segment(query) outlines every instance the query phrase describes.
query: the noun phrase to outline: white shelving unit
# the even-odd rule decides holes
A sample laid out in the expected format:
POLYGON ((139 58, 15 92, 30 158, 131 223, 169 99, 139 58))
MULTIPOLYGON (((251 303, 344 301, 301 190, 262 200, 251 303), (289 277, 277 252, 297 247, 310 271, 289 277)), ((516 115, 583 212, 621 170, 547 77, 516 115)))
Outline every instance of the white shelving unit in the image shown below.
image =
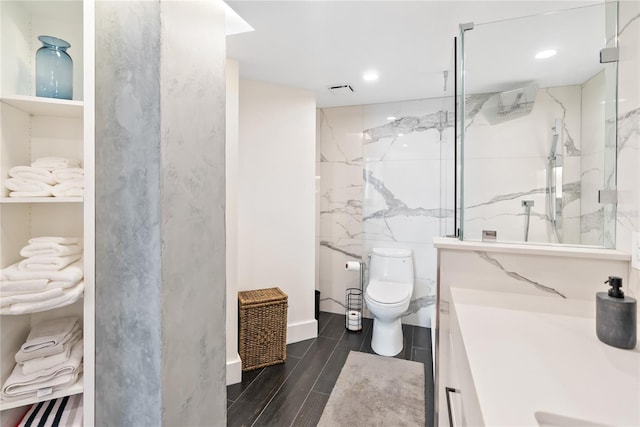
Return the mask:
POLYGON ((31 237, 46 235, 82 236, 84 241, 84 297, 73 304, 57 309, 31 314, 0 316, 0 387, 4 385, 15 364, 14 356, 26 338, 33 324, 64 316, 75 315, 81 317, 84 337, 84 362, 83 373, 74 385, 47 396, 0 402, 0 427, 15 426, 33 403, 59 397, 83 393, 84 424, 92 427, 94 408, 94 248, 95 244, 94 195, 94 0, 51 0, 47 1, 3 0, 0 4, 0 142, 0 266, 4 268, 22 259, 19 252, 31 237), (85 174, 85 197, 55 197, 11 198, 4 184, 11 166, 28 165, 37 158, 47 156, 81 158, 85 174), (65 100, 35 97, 35 52, 41 45, 37 39, 38 35, 51 35, 68 41, 72 45, 68 52, 73 59, 74 75, 74 100, 65 100))
POLYGON ((13 203, 17 204, 34 203, 83 203, 84 199, 83 197, 40 197, 24 198, 2 197, 0 200, 0 204, 9 204, 13 203))

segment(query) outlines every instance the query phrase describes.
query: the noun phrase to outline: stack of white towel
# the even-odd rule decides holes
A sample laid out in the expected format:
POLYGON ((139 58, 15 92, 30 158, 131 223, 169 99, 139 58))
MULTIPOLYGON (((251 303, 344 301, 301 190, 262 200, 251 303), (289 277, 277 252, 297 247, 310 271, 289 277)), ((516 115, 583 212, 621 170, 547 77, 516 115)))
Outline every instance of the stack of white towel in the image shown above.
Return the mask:
POLYGON ((28 244, 19 252, 25 259, 6 268, 0 270, 0 314, 19 314, 39 312, 65 306, 78 300, 83 294, 84 288, 82 258, 82 242, 81 238, 44 236, 30 239, 28 244))
POLYGON ((33 326, 25 342, 15 356, 16 364, 12 372, 2 388, 2 398, 7 400, 47 395, 72 385, 77 379, 82 370, 83 346, 82 334, 78 317, 66 317, 53 320, 44 321, 33 326))
POLYGON ((80 160, 60 157, 45 157, 37 159, 29 166, 15 166, 9 170, 10 178, 6 180, 5 185, 10 191, 9 197, 71 197, 84 195, 84 171, 80 166, 80 160))

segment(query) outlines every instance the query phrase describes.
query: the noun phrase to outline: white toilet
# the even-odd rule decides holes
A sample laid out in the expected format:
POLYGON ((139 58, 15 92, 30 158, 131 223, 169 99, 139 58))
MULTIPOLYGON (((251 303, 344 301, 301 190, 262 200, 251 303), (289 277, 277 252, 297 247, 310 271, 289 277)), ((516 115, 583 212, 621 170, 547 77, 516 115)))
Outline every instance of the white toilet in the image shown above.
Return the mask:
POLYGON ((372 348, 377 354, 385 356, 395 356, 403 349, 403 335, 401 323, 401 317, 408 309, 413 292, 414 284, 414 272, 411 249, 373 248, 369 266, 369 279, 364 298, 367 306, 374 318, 372 340, 372 348))

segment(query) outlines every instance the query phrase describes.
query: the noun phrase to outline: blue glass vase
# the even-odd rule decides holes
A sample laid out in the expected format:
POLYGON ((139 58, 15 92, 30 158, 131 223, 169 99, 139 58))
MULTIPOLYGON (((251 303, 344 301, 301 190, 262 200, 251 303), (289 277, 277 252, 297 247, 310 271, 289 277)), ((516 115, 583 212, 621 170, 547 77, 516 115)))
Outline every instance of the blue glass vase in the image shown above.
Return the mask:
POLYGON ((41 35, 37 38, 42 42, 43 46, 36 51, 36 96, 63 99, 72 99, 73 93, 73 61, 66 51, 71 45, 64 40, 54 37, 41 35))

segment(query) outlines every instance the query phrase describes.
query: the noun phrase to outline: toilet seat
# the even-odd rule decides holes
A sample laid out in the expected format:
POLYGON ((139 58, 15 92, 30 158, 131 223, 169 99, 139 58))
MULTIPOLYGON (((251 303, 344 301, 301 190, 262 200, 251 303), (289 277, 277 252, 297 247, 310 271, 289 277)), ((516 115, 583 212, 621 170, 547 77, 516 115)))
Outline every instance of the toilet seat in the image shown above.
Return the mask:
POLYGON ((374 281, 368 284, 366 291, 366 295, 370 301, 380 306, 393 307, 402 305, 411 298, 411 294, 412 288, 411 284, 393 282, 383 281, 374 281))

